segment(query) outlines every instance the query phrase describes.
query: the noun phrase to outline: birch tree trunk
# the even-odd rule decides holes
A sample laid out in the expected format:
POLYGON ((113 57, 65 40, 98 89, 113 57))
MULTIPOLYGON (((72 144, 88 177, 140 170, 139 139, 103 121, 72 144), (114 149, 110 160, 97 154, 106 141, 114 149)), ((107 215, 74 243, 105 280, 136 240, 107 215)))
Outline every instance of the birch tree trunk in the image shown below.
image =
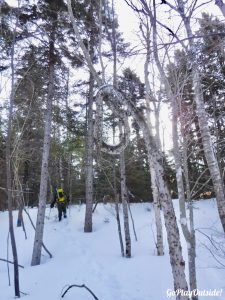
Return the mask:
POLYGON ((115 194, 115 206, 116 216, 118 231, 120 246, 122 258, 123 257, 125 256, 124 249, 122 234, 120 219, 119 208, 119 194, 115 194))
POLYGON ((186 207, 185 206, 185 192, 183 180, 183 176, 182 163, 181 156, 179 148, 179 140, 177 124, 178 117, 177 110, 177 103, 175 99, 175 97, 173 97, 172 102, 172 112, 173 118, 172 127, 173 145, 175 164, 176 173, 176 177, 178 193, 180 212, 180 220, 183 233, 185 238, 188 243, 189 241, 190 235, 189 230, 187 226, 186 207))
MULTIPOLYGON (((88 102, 87 125, 86 151, 86 166, 85 170, 86 174, 85 181, 86 208, 85 215, 84 232, 92 232, 92 219, 93 197, 93 150, 94 146, 93 133, 93 102, 94 86, 95 80, 94 75, 90 71, 89 87, 88 102)), ((94 47, 95 41, 93 25, 90 32, 89 51, 89 55, 92 63, 94 58, 94 47)), ((90 15, 93 15, 93 6, 91 3, 89 11, 90 15)))
POLYGON ((223 182, 219 167, 219 165, 213 148, 211 136, 209 128, 207 119, 207 115, 205 109, 203 97, 203 93, 201 87, 201 81, 199 73, 197 67, 193 67, 192 73, 192 77, 194 90, 194 100, 195 98, 197 112, 204 150, 205 155, 209 169, 213 184, 214 189, 216 196, 217 204, 219 215, 222 225, 224 231, 225 233, 225 196, 223 182))
MULTIPOLYGON (((153 11, 150 10, 145 1, 144 6, 150 17, 150 19, 153 29, 153 51, 156 64, 160 74, 161 79, 165 86, 166 94, 172 105, 173 117, 173 139, 174 151, 176 174, 179 200, 180 214, 180 218, 182 230, 187 243, 188 251, 189 254, 188 258, 189 262, 189 266, 192 276, 190 283, 191 288, 196 289, 197 287, 196 279, 195 260, 195 249, 190 249, 191 236, 187 225, 186 211, 185 202, 185 197, 183 181, 182 170, 182 164, 179 149, 177 125, 177 107, 176 98, 172 91, 168 81, 167 80, 166 75, 160 62, 158 54, 157 41, 156 16, 155 2, 153 2, 153 11), (194 253, 194 257, 190 256, 194 253)), ((194 240, 195 238, 194 231, 192 231, 193 235, 192 236, 194 240)), ((195 247, 195 243, 191 245, 195 247)), ((192 299, 197 299, 196 297, 192 299)))
POLYGON ((131 257, 131 242, 129 225, 129 221, 128 206, 127 199, 128 195, 127 194, 126 183, 125 164, 124 151, 122 151, 120 155, 120 166, 121 180, 121 195, 123 210, 124 223, 125 241, 125 254, 127 258, 131 257))
POLYGON ((89 90, 88 103, 87 124, 87 133, 86 154, 86 166, 85 171, 86 175, 85 180, 86 206, 85 217, 84 232, 92 232, 92 219, 93 197, 93 141, 93 100, 94 78, 92 74, 92 73, 90 73, 90 81, 89 90))
MULTIPOLYGON (((152 185, 153 197, 153 202, 155 218, 156 230, 156 241, 157 255, 160 256, 164 255, 163 239, 162 222, 161 217, 161 213, 159 197, 159 191, 157 186, 157 182, 156 173, 153 167, 152 162, 150 166, 150 172, 152 185)), ((149 160, 151 163, 151 158, 150 157, 149 160)))
MULTIPOLYGON (((149 134, 146 129, 142 125, 142 129, 144 134, 147 149, 149 157, 154 168, 158 187, 159 191, 160 202, 162 206, 167 233, 167 237, 169 248, 170 260, 174 281, 174 290, 180 289, 184 291, 188 290, 185 274, 185 263, 183 259, 182 252, 182 247, 181 247, 179 231, 173 206, 171 197, 169 192, 168 187, 164 179, 165 175, 162 165, 162 157, 157 150, 157 147, 153 145, 150 137, 149 139, 149 134)), ((176 299, 189 299, 189 296, 184 296, 178 295, 176 299)))
MULTIPOLYGON (((183 259, 182 254, 179 232, 178 228, 175 214, 172 202, 168 188, 165 181, 163 180, 164 176, 164 171, 161 164, 159 163, 162 158, 158 154, 156 148, 155 151, 152 148, 148 137, 145 138, 147 148, 152 164, 153 164, 157 180, 157 184, 160 192, 159 196, 163 211, 166 229, 167 229, 167 238, 169 246, 170 261, 174 280, 174 290, 180 289, 184 291, 188 290, 185 274, 185 263, 183 259)), ((178 294, 177 299, 190 299, 186 296, 182 297, 178 294)))
MULTIPOLYGON (((110 85, 102 85, 102 81, 99 77, 83 44, 71 9, 71 1, 67 0, 69 13, 75 33, 79 40, 80 45, 88 65, 99 86, 98 93, 105 93, 109 95, 108 99, 114 107, 115 110, 119 110, 126 103, 128 110, 139 125, 142 131, 144 136, 149 157, 153 164, 153 166, 156 171, 157 184, 159 188, 160 193, 159 195, 163 210, 165 223, 167 231, 167 237, 169 248, 170 259, 174 281, 174 288, 175 290, 179 289, 187 293, 188 289, 184 269, 185 267, 185 263, 182 256, 182 250, 177 222, 172 202, 167 185, 165 181, 165 176, 162 164, 162 158, 154 142, 154 138, 151 135, 143 116, 141 114, 129 99, 124 99, 121 94, 110 85)), ((179 294, 176 300, 188 300, 189 296, 183 296, 179 294)))
MULTIPOLYGON (((190 291, 196 290, 197 288, 197 284, 196 263, 196 240, 194 224, 193 204, 190 186, 189 176, 188 165, 188 146, 187 148, 188 141, 186 136, 184 132, 183 137, 183 161, 184 175, 185 183, 186 187, 187 201, 189 205, 189 222, 190 226, 189 233, 189 240, 187 240, 188 252, 189 275, 189 279, 190 291)), ((197 300, 199 296, 192 295, 192 300, 197 300)), ((181 125, 183 129, 185 125, 185 123, 184 125, 181 118, 181 125)))
MULTIPOLYGON (((186 300, 190 298, 184 294, 188 291, 187 281, 185 275, 185 263, 183 259, 179 231, 173 206, 172 201, 165 178, 164 170, 162 163, 163 159, 162 155, 159 151, 154 139, 151 133, 143 115, 133 104, 129 99, 126 99, 128 110, 132 115, 138 124, 142 131, 148 153, 149 165, 153 164, 152 165, 155 171, 155 177, 157 181, 157 186, 159 190, 159 199, 162 206, 166 229, 167 231, 167 237, 169 248, 170 260, 174 281, 174 290, 183 290, 183 295, 182 293, 177 295, 177 299, 186 300)), ((124 103, 124 98, 111 86, 104 86, 98 90, 106 93, 107 97, 111 102, 115 109, 119 109, 124 103)))
POLYGON ((201 86, 201 77, 198 68, 196 60, 194 55, 195 51, 195 45, 193 41, 193 34, 191 28, 190 21, 190 17, 186 17, 184 4, 182 0, 178 0, 179 8, 178 6, 178 11, 184 23, 188 39, 189 37, 189 46, 190 58, 193 62, 192 67, 192 79, 194 94, 194 99, 196 104, 196 108, 202 140, 203 146, 204 151, 207 162, 212 180, 217 202, 218 211, 224 232, 225 232, 225 192, 222 177, 220 171, 219 166, 213 147, 212 140, 208 123, 207 116, 205 109, 202 87, 201 86))
MULTIPOLYGON (((193 210, 190 192, 189 181, 187 166, 187 152, 186 154, 187 149, 184 144, 184 170, 185 168, 184 176, 186 180, 186 192, 188 196, 189 205, 190 213, 190 231, 187 223, 186 209, 185 204, 185 191, 183 179, 182 161, 181 154, 179 148, 179 141, 177 121, 178 119, 178 112, 177 110, 178 104, 175 97, 173 97, 172 102, 172 117, 173 115, 172 126, 173 144, 175 164, 177 185, 179 202, 180 218, 181 227, 187 244, 188 255, 189 275, 189 279, 190 291, 196 290, 197 288, 196 268, 195 264, 196 252, 195 235, 193 214, 193 210)), ((192 300, 197 300, 198 296, 192 295, 192 300)))
POLYGON ((33 249, 32 259, 31 264, 32 266, 39 265, 41 261, 41 254, 43 239, 44 227, 44 223, 46 204, 47 189, 48 175, 48 168, 49 156, 51 132, 52 118, 52 104, 54 93, 54 33, 50 34, 49 51, 49 78, 47 100, 47 108, 45 118, 44 138, 42 159, 41 174, 38 211, 36 225, 35 235, 33 249))
MULTIPOLYGON (((157 255, 160 256, 164 255, 163 240, 162 222, 161 217, 161 212, 159 198, 159 191, 157 186, 157 182, 155 174, 155 171, 150 159, 149 157, 149 162, 150 162, 149 166, 151 179, 151 184, 153 195, 153 202, 155 218, 156 230, 156 241, 157 255)), ((149 26, 150 25, 146 24, 146 34, 142 34, 146 41, 146 50, 147 50, 145 63, 144 68, 145 85, 146 91, 146 96, 145 98, 147 110, 147 122, 150 132, 152 129, 151 119, 150 112, 150 101, 152 94, 149 79, 148 77, 149 73, 148 67, 149 69, 150 53, 150 31, 149 26)), ((159 133, 159 128, 160 127, 156 126, 156 138, 159 149, 161 149, 159 133)), ((158 126, 158 122, 156 114, 155 116, 157 124, 158 126)))

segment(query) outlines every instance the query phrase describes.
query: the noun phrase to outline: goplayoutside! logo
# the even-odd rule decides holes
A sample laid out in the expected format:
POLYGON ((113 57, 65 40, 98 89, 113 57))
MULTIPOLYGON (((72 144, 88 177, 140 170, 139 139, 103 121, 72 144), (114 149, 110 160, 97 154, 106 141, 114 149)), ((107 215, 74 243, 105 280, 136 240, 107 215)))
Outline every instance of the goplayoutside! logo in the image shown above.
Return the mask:
POLYGON ((224 289, 208 289, 210 290, 205 289, 201 290, 197 289, 190 291, 179 289, 175 290, 169 289, 167 289, 167 296, 168 298, 176 296, 186 296, 190 297, 195 296, 203 296, 207 297, 212 296, 217 297, 222 296, 223 290, 224 289))

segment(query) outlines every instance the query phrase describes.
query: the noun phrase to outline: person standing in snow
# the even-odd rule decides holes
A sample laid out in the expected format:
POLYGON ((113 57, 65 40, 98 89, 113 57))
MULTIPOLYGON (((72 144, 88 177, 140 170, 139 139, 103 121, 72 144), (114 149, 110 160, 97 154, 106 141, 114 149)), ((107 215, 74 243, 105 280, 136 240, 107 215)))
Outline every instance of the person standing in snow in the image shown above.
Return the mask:
POLYGON ((66 196, 62 188, 60 187, 59 186, 56 190, 54 197, 54 199, 50 206, 52 208, 54 207, 55 203, 57 203, 58 213, 58 217, 60 222, 62 218, 62 213, 65 219, 67 217, 66 213, 66 209, 69 202, 69 200, 66 196))

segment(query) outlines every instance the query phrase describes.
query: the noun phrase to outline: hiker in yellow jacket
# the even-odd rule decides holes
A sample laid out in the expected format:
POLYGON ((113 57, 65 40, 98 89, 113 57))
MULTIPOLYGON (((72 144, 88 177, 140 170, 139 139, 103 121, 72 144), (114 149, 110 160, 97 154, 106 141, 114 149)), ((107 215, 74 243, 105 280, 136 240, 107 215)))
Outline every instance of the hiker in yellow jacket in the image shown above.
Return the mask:
POLYGON ((59 186, 56 190, 54 197, 54 199, 50 206, 52 208, 53 208, 55 203, 57 203, 58 213, 58 217, 60 222, 62 218, 62 214, 63 214, 65 219, 67 217, 66 212, 67 205, 69 201, 69 200, 64 193, 63 189, 60 187, 59 186))

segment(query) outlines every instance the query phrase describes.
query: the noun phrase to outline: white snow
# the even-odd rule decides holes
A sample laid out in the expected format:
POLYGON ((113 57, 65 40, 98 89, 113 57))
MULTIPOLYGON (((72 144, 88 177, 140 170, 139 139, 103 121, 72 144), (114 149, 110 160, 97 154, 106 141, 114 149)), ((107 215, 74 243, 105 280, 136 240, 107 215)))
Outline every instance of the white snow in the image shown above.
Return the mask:
MULTIPOLYGON (((93 216, 93 233, 83 233, 83 228, 85 205, 71 207, 68 212, 68 218, 58 222, 56 207, 51 211, 50 218, 46 218, 45 223, 44 243, 54 256, 51 260, 43 249, 42 265, 30 267, 33 244, 34 232, 26 215, 24 217, 28 237, 26 241, 22 229, 15 226, 19 263, 26 268, 20 270, 20 290, 28 295, 21 295, 23 300, 50 300, 61 299, 62 289, 71 284, 84 284, 92 290, 99 300, 154 300, 175 299, 174 295, 168 298, 173 288, 173 283, 167 244, 165 235, 166 253, 164 257, 156 257, 155 242, 154 212, 150 204, 131 204, 138 239, 136 243, 131 225, 132 247, 132 259, 121 258, 119 241, 113 205, 98 204, 93 216)), ((194 210, 197 239, 197 277, 199 290, 223 290, 222 296, 200 296, 198 300, 220 300, 225 299, 225 271, 212 256, 210 251, 212 244, 204 234, 211 236, 222 248, 224 244, 224 236, 220 235, 222 231, 214 199, 194 203, 194 210)), ((13 266, 10 265, 11 286, 8 285, 7 263, 0 261, 0 300, 14 300, 13 275, 13 266)), ((7 258, 8 212, 0 212, 0 235, 1 239, 0 250, 0 258, 7 258)), ((71 288, 63 299, 74 300, 90 300, 95 298, 83 288, 71 288)), ((187 262, 187 246, 181 234, 184 257, 187 262)), ((38 209, 30 209, 29 211, 34 221, 38 209)), ((179 215, 177 199, 173 203, 178 217, 179 215)), ((221 250, 219 260, 225 264, 221 250)), ((14 212, 14 223, 16 224, 17 212, 14 212)), ((49 216, 49 208, 47 208, 45 216, 49 216)), ((12 261, 11 247, 9 257, 12 261)))

